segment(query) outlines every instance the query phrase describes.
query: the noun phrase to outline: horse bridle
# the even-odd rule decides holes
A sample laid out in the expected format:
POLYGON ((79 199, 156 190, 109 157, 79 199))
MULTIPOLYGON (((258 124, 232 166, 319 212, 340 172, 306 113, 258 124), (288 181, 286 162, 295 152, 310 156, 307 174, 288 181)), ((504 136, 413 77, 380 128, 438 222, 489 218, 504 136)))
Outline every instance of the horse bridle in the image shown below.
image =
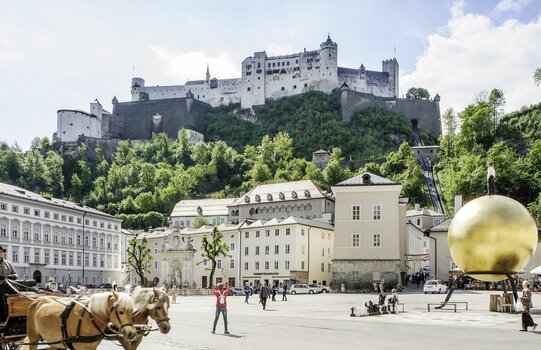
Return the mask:
POLYGON ((110 313, 114 310, 115 312, 115 316, 116 316, 118 321, 120 324, 120 326, 119 331, 128 326, 134 326, 134 324, 133 322, 125 323, 123 324, 120 317, 119 311, 118 311, 116 303, 113 303, 111 312, 110 313))

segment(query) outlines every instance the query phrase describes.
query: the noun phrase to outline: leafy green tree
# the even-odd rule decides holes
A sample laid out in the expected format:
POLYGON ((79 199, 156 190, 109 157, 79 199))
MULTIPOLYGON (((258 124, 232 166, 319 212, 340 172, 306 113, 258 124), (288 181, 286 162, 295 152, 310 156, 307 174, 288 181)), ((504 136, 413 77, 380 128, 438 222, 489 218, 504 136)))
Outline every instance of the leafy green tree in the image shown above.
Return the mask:
POLYGON ((534 71, 534 73, 533 78, 536 85, 539 86, 541 83, 541 66, 534 71))
POLYGON ((417 88, 413 87, 407 90, 406 97, 408 99, 429 99, 430 97, 430 93, 424 88, 421 87, 417 88))
POLYGON ((148 101, 150 100, 149 95, 147 92, 143 91, 139 92, 139 101, 148 101))
POLYGON ((19 180, 22 175, 24 158, 20 149, 16 147, 11 147, 2 142, 0 152, 0 179, 8 182, 12 184, 16 184, 19 180))
POLYGON ((471 150, 481 150, 486 151, 491 147, 494 139, 494 129, 493 109, 492 105, 485 101, 480 101, 478 104, 467 106, 463 112, 458 115, 461 120, 461 131, 457 138, 457 142, 462 150, 468 151, 471 150))
POLYGON ((422 175, 421 169, 417 162, 409 145, 404 141, 396 152, 391 152, 387 157, 385 162, 381 165, 380 169, 383 176, 389 179, 402 184, 402 191, 401 195, 409 198, 411 203, 418 203, 422 205, 428 205, 428 198, 426 193, 425 184, 422 175))
POLYGON ((45 163, 50 180, 50 188, 53 196, 57 198, 63 197, 64 193, 64 177, 62 169, 64 162, 63 158, 53 151, 48 151, 46 156, 45 163))
POLYGON ((197 216, 194 221, 193 224, 194 228, 199 228, 203 226, 206 226, 210 224, 208 219, 206 217, 202 216, 197 216))
POLYGON ((212 288, 214 277, 215 272, 217 265, 217 260, 221 257, 228 257, 229 248, 227 244, 223 240, 223 235, 221 231, 215 226, 209 236, 206 234, 202 236, 201 244, 202 256, 205 262, 210 260, 211 264, 209 280, 209 288, 212 288))
POLYGON ((452 158, 455 137, 457 133, 457 129, 459 124, 456 114, 452 108, 449 108, 443 113, 442 118, 442 123, 445 128, 445 134, 442 139, 441 145, 446 147, 447 155, 452 158))
POLYGON ((271 171, 267 165, 262 161, 257 161, 252 168, 249 173, 250 178, 252 179, 253 185, 264 183, 270 180, 272 175, 271 171))
POLYGON ((139 239, 139 235, 135 234, 130 240, 127 247, 127 260, 129 267, 130 272, 135 272, 139 277, 141 286, 146 287, 148 286, 148 281, 146 275, 150 273, 150 269, 153 258, 151 252, 151 250, 148 246, 148 241, 146 237, 139 239))
POLYGON ((24 176, 21 182, 24 187, 36 192, 48 191, 51 183, 51 179, 44 160, 41 154, 38 150, 33 149, 28 152, 24 158, 23 169, 24 176))

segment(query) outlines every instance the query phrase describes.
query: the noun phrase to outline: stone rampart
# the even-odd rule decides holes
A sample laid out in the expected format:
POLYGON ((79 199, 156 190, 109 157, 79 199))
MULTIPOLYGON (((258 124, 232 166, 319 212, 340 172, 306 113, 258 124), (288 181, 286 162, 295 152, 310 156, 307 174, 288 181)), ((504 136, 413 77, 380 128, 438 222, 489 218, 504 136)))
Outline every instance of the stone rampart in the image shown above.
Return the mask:
POLYGON ((441 134, 441 125, 439 103, 439 99, 431 100, 391 98, 389 97, 380 97, 369 94, 351 90, 348 88, 341 88, 341 111, 343 122, 350 122, 355 112, 369 108, 379 108, 392 111, 402 115, 413 122, 415 121, 419 127, 423 127, 429 130, 433 135, 438 136, 441 134))

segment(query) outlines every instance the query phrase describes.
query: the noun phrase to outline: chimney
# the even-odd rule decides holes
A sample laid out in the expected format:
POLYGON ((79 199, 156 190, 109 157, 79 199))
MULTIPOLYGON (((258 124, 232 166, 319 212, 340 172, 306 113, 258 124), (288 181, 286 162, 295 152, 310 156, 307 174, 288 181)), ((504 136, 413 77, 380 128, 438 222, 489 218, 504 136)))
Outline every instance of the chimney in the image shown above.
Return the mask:
POLYGON ((463 204, 463 202, 462 195, 456 195, 454 199, 454 214, 456 215, 457 212, 462 208, 463 204))
POLYGON ((415 211, 419 211, 420 209, 420 204, 416 203, 414 205, 415 211))

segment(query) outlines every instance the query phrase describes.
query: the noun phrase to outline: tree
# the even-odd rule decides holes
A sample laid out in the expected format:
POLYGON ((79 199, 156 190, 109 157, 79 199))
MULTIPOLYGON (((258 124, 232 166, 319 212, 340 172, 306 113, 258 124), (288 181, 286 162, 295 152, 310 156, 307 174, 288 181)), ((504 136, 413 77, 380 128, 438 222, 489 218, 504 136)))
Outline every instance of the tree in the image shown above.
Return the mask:
POLYGON ((448 157, 452 157, 452 153, 454 144, 454 139, 457 132, 458 120, 456 114, 452 108, 449 108, 443 113, 442 118, 442 123, 446 130, 446 133, 443 139, 441 144, 442 146, 446 144, 447 148, 447 153, 448 157))
POLYGON ((135 234, 129 242, 127 249, 127 261, 130 267, 130 272, 133 271, 139 276, 140 280, 140 286, 147 287, 148 282, 145 276, 146 274, 150 273, 150 269, 153 258, 151 254, 151 250, 148 246, 148 241, 146 237, 139 239, 139 235, 135 234))
POLYGON ((195 229, 200 228, 200 227, 209 225, 209 220, 203 216, 197 216, 195 219, 193 225, 195 229))
POLYGON ((427 89, 423 88, 418 88, 412 87, 407 91, 406 96, 407 99, 428 99, 430 98, 430 94, 427 89))
POLYGON ((139 94, 139 101, 148 101, 150 100, 149 95, 147 92, 143 91, 142 90, 139 94))
POLYGON ((216 227, 214 227, 209 237, 206 233, 202 238, 201 242, 202 256, 205 259, 202 261, 210 261, 211 263, 210 273, 209 280, 209 288, 212 288, 213 284, 213 280, 215 272, 217 265, 217 259, 221 257, 227 257, 229 250, 227 243, 223 242, 223 235, 220 230, 216 227))
POLYGON ((541 67, 538 67, 535 71, 533 77, 534 81, 538 87, 541 83, 541 67))

